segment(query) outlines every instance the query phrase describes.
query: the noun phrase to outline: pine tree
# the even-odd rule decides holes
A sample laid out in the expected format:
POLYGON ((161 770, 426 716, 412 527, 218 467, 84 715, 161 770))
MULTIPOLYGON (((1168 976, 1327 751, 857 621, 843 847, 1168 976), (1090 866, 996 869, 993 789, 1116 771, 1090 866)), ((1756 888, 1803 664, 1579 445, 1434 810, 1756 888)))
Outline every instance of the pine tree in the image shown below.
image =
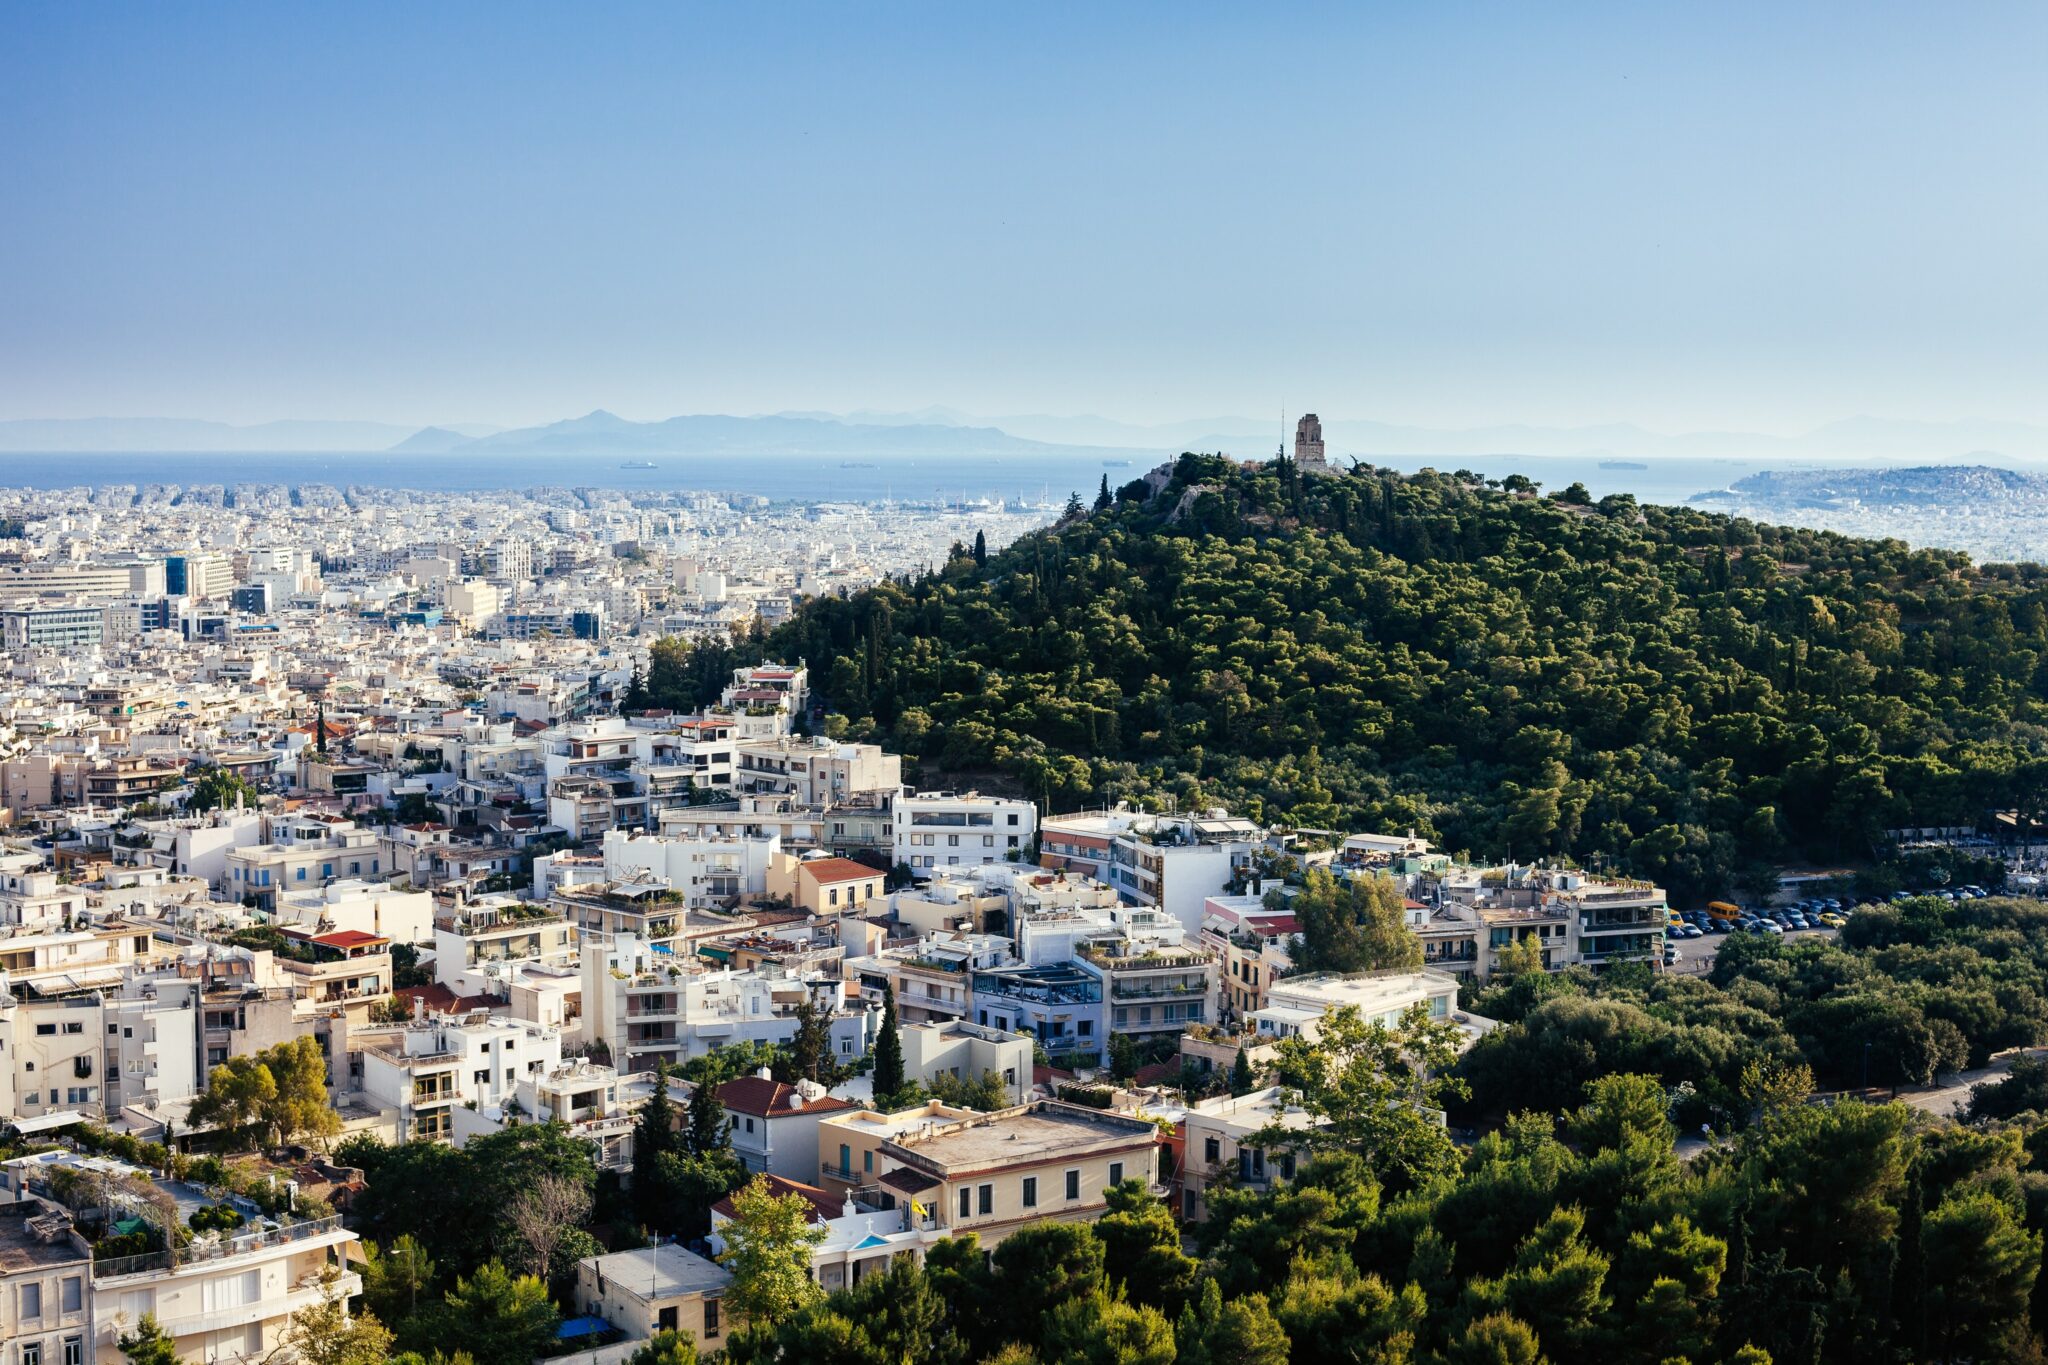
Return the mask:
POLYGON ((807 998, 796 1011, 797 1029, 790 1043, 790 1069, 794 1078, 805 1079, 829 1086, 837 1079, 837 1069, 831 1054, 831 1042, 828 1019, 807 998))
POLYGON ((691 1095, 687 1112, 689 1136, 688 1145, 692 1154, 702 1156, 726 1149, 729 1145, 723 1106, 717 1095, 715 1082, 707 1079, 696 1085, 691 1095))
POLYGON ((878 1104, 884 1104, 899 1096, 905 1088, 905 1070, 893 987, 884 983, 884 1010, 881 1031, 875 1046, 872 1076, 874 1098, 878 1104))
POLYGON ((1102 475, 1100 488, 1094 504, 1094 510, 1098 512, 1106 510, 1112 506, 1113 500, 1106 473, 1102 475))
POLYGON ((1085 510, 1077 492, 1071 492, 1062 515, 1062 520, 1069 520, 1082 516, 1085 510))
POLYGON ((985 566, 987 559, 987 549, 985 535, 981 530, 977 530, 974 541, 972 553, 977 567, 985 566))
POLYGON ((1230 1081, 1230 1091, 1232 1095, 1240 1097, 1249 1094, 1256 1086, 1245 1048, 1240 1044, 1232 1069, 1230 1081))
POLYGON ((677 1144, 674 1128, 674 1111, 669 1096, 667 1075, 663 1066, 657 1065, 653 1092, 635 1120, 631 1189, 638 1219, 647 1226, 659 1226, 661 1222, 661 1205, 665 1191, 660 1173, 663 1156, 674 1150, 677 1144))

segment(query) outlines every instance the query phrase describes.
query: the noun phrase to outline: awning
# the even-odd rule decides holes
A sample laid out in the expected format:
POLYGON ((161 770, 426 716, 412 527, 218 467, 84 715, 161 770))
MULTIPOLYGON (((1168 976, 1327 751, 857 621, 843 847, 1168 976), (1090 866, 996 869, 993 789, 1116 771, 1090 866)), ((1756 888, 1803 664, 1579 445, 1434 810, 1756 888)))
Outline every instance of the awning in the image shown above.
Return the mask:
POLYGON ((11 1119, 3 1125, 25 1135, 29 1135, 58 1129, 78 1123, 90 1121, 92 1117, 81 1111, 67 1110, 39 1116, 11 1119))

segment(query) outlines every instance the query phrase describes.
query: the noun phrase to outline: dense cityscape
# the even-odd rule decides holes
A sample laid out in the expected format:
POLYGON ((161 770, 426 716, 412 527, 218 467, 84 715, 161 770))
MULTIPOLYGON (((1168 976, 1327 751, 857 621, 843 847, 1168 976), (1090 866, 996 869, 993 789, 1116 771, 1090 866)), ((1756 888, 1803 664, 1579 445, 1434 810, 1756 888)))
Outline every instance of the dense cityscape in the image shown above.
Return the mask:
POLYGON ((0 5, 0 1365, 2048 1365, 2048 406, 2042 5, 974 6, 935 3, 178 5, 0 5))
MULTIPOLYGON (((1431 829, 1303 824, 1268 792, 1239 807, 1204 803, 1202 769, 1145 771, 1062 804, 995 764, 977 788, 924 781, 958 766, 957 747, 883 695, 908 639, 778 657, 886 594, 994 584, 1106 534, 1197 535, 1223 487, 1240 515, 1270 496, 1313 523, 1439 477, 1338 470, 1311 415, 1276 462, 1184 457, 1052 515, 1040 509, 795 505, 707 495, 620 496, 592 489, 455 497, 314 488, 119 488, 5 495, 8 681, 0 743, 0 1124, 4 1273, 49 1360, 469 1358, 478 1362, 829 1358, 819 1333, 900 1331, 868 1316, 928 1301, 946 1352, 1095 1360, 1096 1341, 1163 1331, 1235 1359, 1278 1360, 1307 1335, 1340 1330, 1312 1265, 1240 1262, 1288 1217, 1284 1202, 1363 1181, 1389 1199, 1443 1198, 1508 1151, 1488 1129, 1526 1108, 1634 1135, 1579 1141, 1577 1160, 1713 1166, 1815 1087, 1907 1091, 1929 1114, 1976 1103, 1952 1077, 2048 1035, 2048 1009, 2014 1003, 1960 1032, 1941 1002, 1879 992, 1848 1016, 1839 993, 1741 1023, 1777 962, 1853 961, 1924 913, 2033 881, 2016 819, 1897 829, 1837 864, 1784 861, 1673 895, 1638 848, 1583 859, 1516 809, 1505 859, 1438 847, 1431 829), (1045 1260, 1079 1257, 1121 1295, 995 1330, 964 1317, 966 1293, 1052 1294, 1045 1260)), ((1419 1304, 1394 1339, 1441 1332, 1454 1359, 1568 1331, 1505 1297, 1459 1322, 1419 1304)), ((1635 509, 1472 484, 1482 506, 1597 524, 1635 509)), ((1697 1340, 1748 1328, 1700 1313, 1697 1340)))

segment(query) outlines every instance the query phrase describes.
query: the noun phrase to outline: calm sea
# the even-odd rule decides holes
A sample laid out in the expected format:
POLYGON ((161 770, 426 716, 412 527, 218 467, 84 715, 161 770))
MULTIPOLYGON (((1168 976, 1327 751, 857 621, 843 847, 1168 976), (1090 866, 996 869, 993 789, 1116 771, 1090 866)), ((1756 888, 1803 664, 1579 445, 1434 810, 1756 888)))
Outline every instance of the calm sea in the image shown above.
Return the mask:
MULTIPOLYGON (((632 492, 699 490, 760 495, 776 501, 840 501, 955 502, 982 498, 1059 504, 1070 491, 1089 499, 1106 475, 1112 489, 1138 476, 1165 457, 1134 450, 1126 462, 1106 460, 1097 454, 1020 457, 904 458, 849 461, 808 455, 658 456, 655 469, 623 468, 617 458, 587 460, 507 451, 484 457, 346 453, 0 453, 0 486, 59 488, 151 484, 323 484, 444 492, 551 487, 597 487, 632 492)), ((1646 502, 1675 503, 1765 469, 1868 466, 1889 461, 1650 458, 1631 469, 1593 458, 1504 455, 1488 456, 1374 456, 1370 462, 1399 469, 1468 469, 1496 479, 1518 472, 1552 490, 1580 481, 1597 497, 1624 491, 1646 502)))

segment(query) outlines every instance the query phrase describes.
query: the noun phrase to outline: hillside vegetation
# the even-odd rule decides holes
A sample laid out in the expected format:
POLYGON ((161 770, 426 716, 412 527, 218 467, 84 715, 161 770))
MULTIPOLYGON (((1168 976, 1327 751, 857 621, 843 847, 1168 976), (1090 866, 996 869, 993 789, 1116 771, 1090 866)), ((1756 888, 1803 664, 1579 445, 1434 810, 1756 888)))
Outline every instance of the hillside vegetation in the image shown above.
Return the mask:
POLYGON ((682 705, 707 699, 735 661, 801 656, 844 732, 885 742, 946 771, 1003 770, 1053 809, 1152 793, 1231 804, 1249 815, 1308 827, 1415 828, 1474 856, 1598 858, 1690 896, 1759 884, 1785 858, 1864 858, 1886 827, 1978 822, 1992 806, 2038 810, 2048 789, 2043 662, 2048 656, 2048 575, 2036 566, 1973 567, 1964 556, 1610 498, 1590 505, 1579 488, 1545 495, 1525 480, 1361 468, 1340 477, 1301 477, 1290 465, 1183 455, 1167 477, 1138 482, 981 562, 964 551, 930 574, 807 604, 786 624, 733 650, 662 648, 647 681, 651 699, 682 705))

